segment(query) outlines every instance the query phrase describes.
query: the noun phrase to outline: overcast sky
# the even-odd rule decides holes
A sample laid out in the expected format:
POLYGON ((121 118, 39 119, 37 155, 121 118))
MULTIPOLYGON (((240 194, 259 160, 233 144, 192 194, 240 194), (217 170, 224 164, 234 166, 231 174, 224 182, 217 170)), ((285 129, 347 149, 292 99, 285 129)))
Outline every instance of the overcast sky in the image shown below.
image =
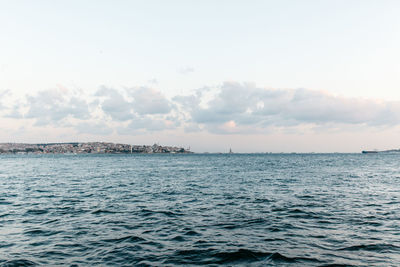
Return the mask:
POLYGON ((12 1, 0 0, 0 142, 35 142, 106 141, 140 144, 160 144, 186 146, 197 152, 227 152, 231 147, 234 152, 358 152, 363 149, 400 148, 400 7, 400 1, 336 0, 224 1, 190 0, 172 1, 103 1, 99 0, 71 1, 12 1))

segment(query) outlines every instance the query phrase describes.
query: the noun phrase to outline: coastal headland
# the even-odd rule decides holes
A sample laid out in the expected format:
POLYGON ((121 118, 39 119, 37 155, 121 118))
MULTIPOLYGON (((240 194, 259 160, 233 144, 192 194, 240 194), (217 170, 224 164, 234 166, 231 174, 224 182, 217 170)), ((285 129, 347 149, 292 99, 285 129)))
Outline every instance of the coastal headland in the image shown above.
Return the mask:
POLYGON ((162 146, 157 144, 151 145, 135 145, 114 143, 102 142, 73 142, 69 143, 49 143, 37 144, 15 143, 0 143, 0 154, 26 154, 30 153, 37 154, 127 154, 142 153, 146 154, 159 153, 193 153, 188 149, 172 146, 162 146))

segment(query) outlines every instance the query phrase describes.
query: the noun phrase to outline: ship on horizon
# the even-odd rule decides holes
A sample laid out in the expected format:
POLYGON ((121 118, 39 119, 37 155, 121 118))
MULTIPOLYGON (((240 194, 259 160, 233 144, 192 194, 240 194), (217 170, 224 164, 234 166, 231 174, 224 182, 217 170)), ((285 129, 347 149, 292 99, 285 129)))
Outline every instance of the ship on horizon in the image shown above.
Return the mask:
POLYGON ((388 150, 384 150, 382 151, 374 150, 364 150, 360 153, 365 154, 369 154, 384 153, 399 153, 400 151, 400 149, 392 149, 388 150))
POLYGON ((378 153, 378 151, 376 150, 363 150, 362 153, 363 154, 378 153))

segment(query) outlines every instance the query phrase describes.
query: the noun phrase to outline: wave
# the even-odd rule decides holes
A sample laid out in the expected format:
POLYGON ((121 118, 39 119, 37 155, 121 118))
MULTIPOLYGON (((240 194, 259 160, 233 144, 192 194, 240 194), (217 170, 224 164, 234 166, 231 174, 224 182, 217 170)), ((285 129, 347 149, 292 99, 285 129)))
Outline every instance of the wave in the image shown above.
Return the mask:
POLYGON ((130 235, 126 236, 118 238, 106 239, 102 240, 103 242, 112 243, 117 243, 126 242, 133 243, 147 241, 143 238, 138 236, 133 235, 130 235))
POLYGON ((212 226, 219 227, 230 230, 239 228, 250 227, 254 225, 258 225, 259 224, 263 225, 263 224, 267 225, 270 224, 270 221, 263 218, 254 218, 256 219, 237 220, 229 222, 215 224, 212 226))
POLYGON ((341 248, 337 250, 342 251, 357 251, 361 250, 368 251, 381 252, 400 251, 400 246, 393 245, 391 244, 369 244, 367 245, 357 245, 341 248))
POLYGON ((100 209, 93 211, 92 214, 110 214, 119 213, 114 211, 109 210, 100 209))
POLYGON ((35 229, 30 229, 32 230, 27 230, 23 233, 26 235, 33 236, 50 236, 58 234, 62 232, 62 231, 51 230, 35 229))
POLYGON ((161 214, 170 217, 177 217, 181 215, 182 215, 182 213, 169 211, 163 210, 154 211, 152 210, 147 209, 143 209, 140 211, 141 215, 146 217, 161 214))
POLYGON ((225 251, 221 252, 214 249, 206 249, 202 250, 198 249, 193 249, 189 250, 180 250, 176 252, 163 263, 168 264, 244 264, 258 262, 269 263, 267 262, 286 263, 291 263, 312 262, 321 263, 318 259, 302 257, 291 257, 285 256, 277 252, 263 252, 247 249, 240 249, 233 251, 225 251))
POLYGON ((25 216, 30 215, 41 215, 45 214, 49 212, 48 210, 40 209, 30 209, 26 211, 25 216))
POLYGON ((136 266, 141 265, 164 266, 206 265, 217 266, 346 266, 350 264, 366 266, 399 266, 400 244, 398 240, 400 216, 396 208, 400 202, 396 189, 398 185, 396 171, 400 165, 397 157, 381 158, 377 161, 356 155, 316 155, 308 156, 268 155, 208 156, 174 157, 156 156, 103 156, 51 157, 9 158, 2 162, 0 185, 5 188, 0 194, 0 266, 30 266, 35 265, 58 266, 66 265, 101 266, 136 266), (360 178, 347 178, 350 173, 359 173, 360 178), (275 162, 276 168, 265 165, 265 161, 275 162), (370 194, 369 188, 380 188, 370 194))
POLYGON ((354 267, 357 265, 342 264, 338 264, 332 263, 334 264, 326 264, 318 266, 320 267, 353 267, 354 265, 354 267))
POLYGON ((231 252, 220 252, 215 254, 214 257, 218 258, 219 259, 217 263, 224 264, 222 263, 245 262, 259 261, 271 256, 271 253, 267 253, 254 251, 246 249, 239 249, 239 250, 231 252))
POLYGON ((6 261, 1 264, 2 267, 17 267, 33 266, 37 266, 37 263, 34 262, 26 259, 18 259, 16 260, 10 260, 6 261))

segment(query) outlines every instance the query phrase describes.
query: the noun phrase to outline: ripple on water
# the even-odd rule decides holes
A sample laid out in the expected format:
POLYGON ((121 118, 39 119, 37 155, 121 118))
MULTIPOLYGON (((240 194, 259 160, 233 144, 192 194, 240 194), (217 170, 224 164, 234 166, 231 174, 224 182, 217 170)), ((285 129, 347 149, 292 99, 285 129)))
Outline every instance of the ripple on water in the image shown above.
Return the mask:
POLYGON ((380 253, 385 252, 395 252, 400 253, 400 246, 398 246, 391 244, 387 244, 381 243, 383 244, 370 244, 364 245, 366 244, 358 245, 357 245, 341 248, 337 250, 348 251, 371 251, 380 253))
POLYGON ((400 167, 398 155, 376 155, 369 157, 359 154, 261 155, 86 155, 66 156, 60 155, 24 156, 0 155, 0 266, 137 266, 193 265, 258 266, 400 266, 399 183, 398 171, 400 167))
POLYGON ((17 259, 15 260, 9 260, 2 263, 0 262, 2 267, 19 267, 32 266, 36 266, 38 265, 34 262, 26 259, 17 259))
POLYGON ((205 264, 225 264, 229 265, 234 264, 250 264, 256 262, 267 264, 270 263, 318 263, 322 262, 317 259, 301 257, 288 257, 276 252, 263 252, 245 249, 240 249, 232 251, 220 251, 213 249, 190 249, 186 250, 178 250, 164 261, 165 264, 205 264))

